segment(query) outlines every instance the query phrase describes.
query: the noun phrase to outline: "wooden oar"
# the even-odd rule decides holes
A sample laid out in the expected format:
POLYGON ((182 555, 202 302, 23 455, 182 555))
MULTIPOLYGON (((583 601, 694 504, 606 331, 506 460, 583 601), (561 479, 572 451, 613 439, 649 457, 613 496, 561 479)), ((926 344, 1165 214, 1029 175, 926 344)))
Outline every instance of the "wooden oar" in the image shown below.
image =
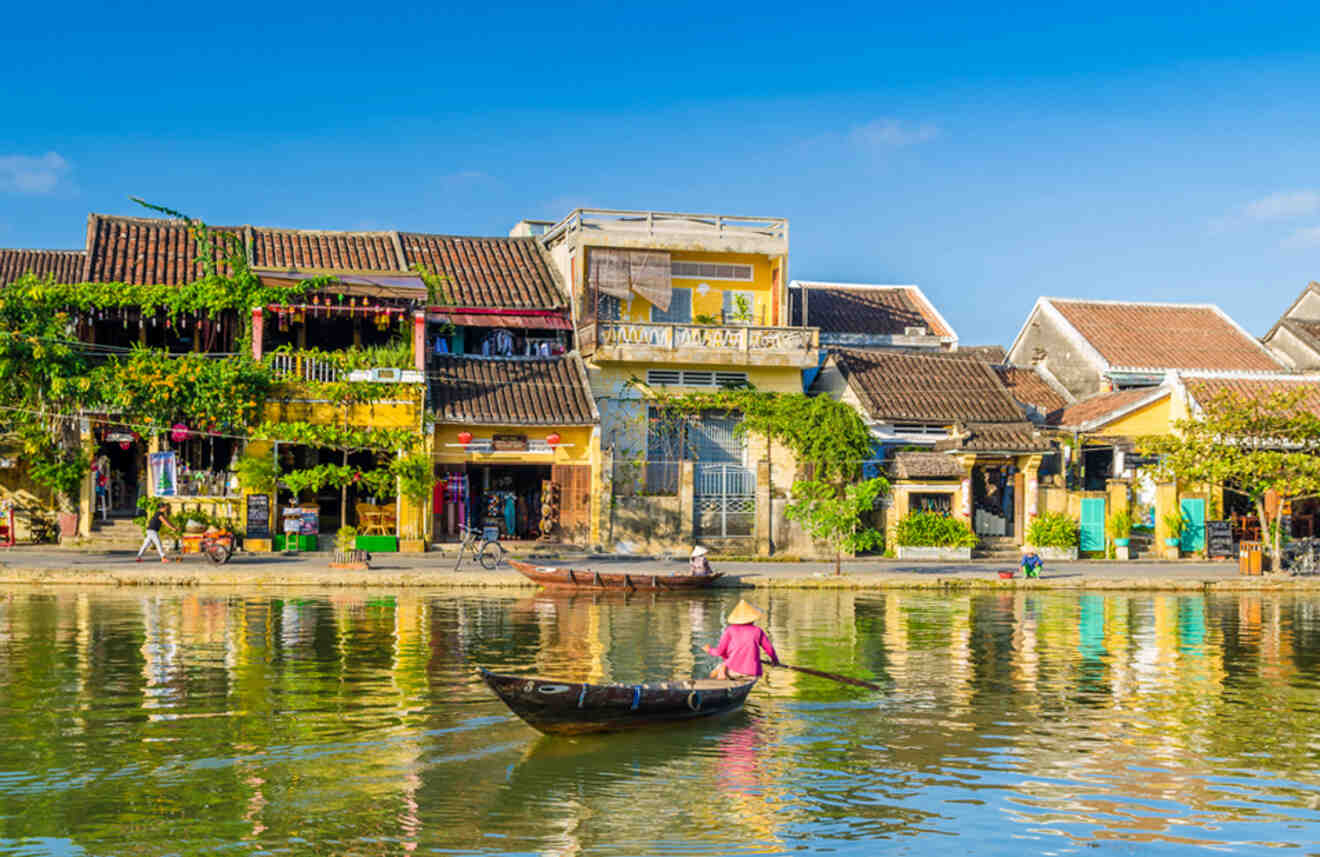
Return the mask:
POLYGON ((876 684, 853 678, 800 666, 791 665, 784 663, 774 664, 770 661, 762 660, 763 665, 776 666, 835 681, 854 686, 872 690, 880 691, 885 689, 876 684))

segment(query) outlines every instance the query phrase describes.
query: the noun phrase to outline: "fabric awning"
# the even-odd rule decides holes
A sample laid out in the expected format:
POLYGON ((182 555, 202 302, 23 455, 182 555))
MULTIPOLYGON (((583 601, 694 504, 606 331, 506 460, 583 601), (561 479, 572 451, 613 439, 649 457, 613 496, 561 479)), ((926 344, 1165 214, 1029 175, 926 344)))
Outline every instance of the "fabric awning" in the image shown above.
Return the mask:
POLYGON ((669 253, 661 251, 643 251, 608 248, 597 248, 590 251, 589 279, 599 292, 623 299, 634 293, 643 298, 662 311, 669 309, 672 294, 671 263, 669 253))
POLYGON ((492 310, 484 308, 464 307, 452 309, 432 307, 428 314, 428 320, 435 322, 448 321, 457 326, 498 327, 529 329, 572 330, 572 324, 564 314, 540 310, 492 310))

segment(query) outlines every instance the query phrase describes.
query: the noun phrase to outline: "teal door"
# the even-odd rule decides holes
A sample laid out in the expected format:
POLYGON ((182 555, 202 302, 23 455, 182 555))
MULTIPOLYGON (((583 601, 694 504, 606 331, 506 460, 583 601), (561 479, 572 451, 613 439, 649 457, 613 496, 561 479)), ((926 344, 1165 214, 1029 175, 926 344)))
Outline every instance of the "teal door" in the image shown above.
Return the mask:
POLYGON ((1205 545, 1205 499, 1181 499, 1180 504, 1180 509, 1184 524, 1180 545, 1180 550, 1187 552, 1202 550, 1205 545))
POLYGON ((1082 498, 1081 503, 1080 538, 1079 551, 1105 551, 1105 500, 1101 498, 1082 498))

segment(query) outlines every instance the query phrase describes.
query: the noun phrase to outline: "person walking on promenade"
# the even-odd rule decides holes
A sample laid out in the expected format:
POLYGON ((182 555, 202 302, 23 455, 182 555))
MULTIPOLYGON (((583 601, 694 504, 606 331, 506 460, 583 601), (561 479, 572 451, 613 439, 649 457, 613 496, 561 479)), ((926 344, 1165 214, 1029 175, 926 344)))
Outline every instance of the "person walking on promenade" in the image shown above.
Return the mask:
POLYGON ((722 659, 722 663, 711 672, 710 678, 722 680, 736 680, 759 677, 763 674, 760 651, 764 651, 773 665, 779 665, 779 659, 766 632, 755 624, 763 615, 762 611, 741 599, 727 618, 727 625, 717 645, 713 648, 708 645, 704 647, 706 653, 722 659))
POLYGON ((136 557, 136 562, 141 562, 145 551, 150 546, 154 546, 158 552, 163 563, 169 562, 162 545, 159 534, 160 528, 164 526, 177 532, 177 528, 168 520, 169 506, 165 504, 161 504, 148 519, 144 539, 136 557))

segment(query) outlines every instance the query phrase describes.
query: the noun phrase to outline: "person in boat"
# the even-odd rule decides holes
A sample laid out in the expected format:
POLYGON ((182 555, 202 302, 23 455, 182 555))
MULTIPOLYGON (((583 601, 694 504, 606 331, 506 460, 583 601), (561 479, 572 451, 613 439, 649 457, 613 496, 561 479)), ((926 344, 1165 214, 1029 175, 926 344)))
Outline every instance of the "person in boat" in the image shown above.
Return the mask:
POLYGON ((760 652, 764 651, 773 665, 779 665, 778 656, 766 632, 755 624, 763 615, 762 611, 741 599, 727 618, 727 625, 716 647, 704 646, 705 653, 721 658, 723 662, 711 672, 710 678, 722 680, 736 680, 759 677, 763 672, 760 652))
POLYGON ((713 571, 707 558, 708 549, 703 546, 695 546, 691 554, 689 566, 689 573, 692 575, 711 575, 713 571))
POLYGON ((1023 556, 1020 565, 1025 577, 1030 578, 1038 578, 1040 570, 1043 568, 1043 561, 1034 548, 1029 546, 1023 546, 1023 556))

